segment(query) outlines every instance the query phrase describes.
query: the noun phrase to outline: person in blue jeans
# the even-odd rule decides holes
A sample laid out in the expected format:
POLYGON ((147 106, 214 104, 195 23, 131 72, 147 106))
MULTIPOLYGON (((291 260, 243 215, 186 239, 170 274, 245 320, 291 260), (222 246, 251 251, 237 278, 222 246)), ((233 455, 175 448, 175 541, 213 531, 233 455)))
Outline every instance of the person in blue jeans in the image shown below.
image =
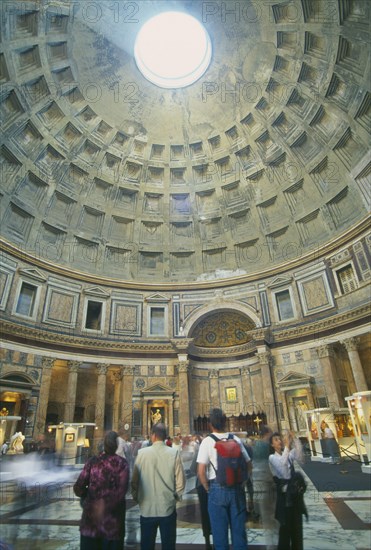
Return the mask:
MULTIPOLYGON (((214 550, 229 550, 229 528, 231 532, 233 550, 246 550, 247 546, 246 523, 247 516, 245 490, 243 484, 238 484, 231 487, 222 486, 216 482, 217 460, 217 452, 215 448, 215 441, 212 437, 208 436, 202 440, 197 458, 198 466, 198 476, 201 483, 208 493, 208 509, 211 525, 214 550)), ((220 439, 228 438, 229 433, 225 431, 227 417, 220 408, 211 410, 210 417, 210 424, 213 435, 220 439)), ((240 444, 242 453, 248 465, 249 474, 251 470, 251 461, 240 439, 234 435, 234 439, 240 444)))
POLYGON ((161 423, 156 423, 152 428, 151 439, 152 445, 139 450, 134 466, 131 484, 132 497, 139 505, 140 510, 141 550, 154 550, 157 531, 159 528, 163 550, 175 550, 176 544, 176 503, 180 499, 185 487, 185 475, 179 452, 175 449, 165 444, 166 434, 166 426, 161 423))

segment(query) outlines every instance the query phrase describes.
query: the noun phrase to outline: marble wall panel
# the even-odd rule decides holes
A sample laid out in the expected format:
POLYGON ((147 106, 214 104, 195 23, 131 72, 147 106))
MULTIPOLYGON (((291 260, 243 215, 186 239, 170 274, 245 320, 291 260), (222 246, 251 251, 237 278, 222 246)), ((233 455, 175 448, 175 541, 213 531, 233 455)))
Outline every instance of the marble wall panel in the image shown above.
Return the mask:
POLYGON ((60 288, 48 287, 46 295, 43 322, 47 323, 72 327, 76 325, 78 302, 79 304, 79 294, 77 293, 69 292, 60 288))
POLYGON ((141 327, 142 311, 141 304, 123 302, 116 300, 112 300, 112 309, 110 327, 110 332, 113 334, 123 334, 141 336, 141 327))
POLYGON ((304 315, 309 315, 333 307, 334 304, 326 274, 323 272, 318 274, 314 275, 309 278, 297 281, 300 296, 303 308, 304 315))

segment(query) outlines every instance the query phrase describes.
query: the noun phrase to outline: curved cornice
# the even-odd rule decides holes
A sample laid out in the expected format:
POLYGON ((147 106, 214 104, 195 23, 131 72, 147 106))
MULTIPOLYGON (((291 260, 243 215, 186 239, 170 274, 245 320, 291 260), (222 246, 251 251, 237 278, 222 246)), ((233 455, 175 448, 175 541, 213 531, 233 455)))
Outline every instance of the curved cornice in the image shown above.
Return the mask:
POLYGON ((252 340, 244 344, 235 346, 215 348, 210 348, 195 346, 191 344, 189 348, 189 352, 194 358, 198 357, 202 358, 219 357, 232 357, 244 356, 250 354, 256 350, 257 344, 255 340, 252 340))
POLYGON ((156 282, 152 283, 136 282, 89 274, 50 262, 19 248, 3 238, 0 238, 0 250, 7 253, 16 258, 55 274, 82 282, 103 286, 141 291, 175 291, 196 290, 231 287, 278 275, 288 270, 296 269, 301 266, 330 254, 361 235, 371 227, 370 218, 368 214, 358 223, 341 235, 296 259, 273 267, 246 275, 240 275, 219 280, 210 280, 199 282, 177 283, 170 283, 156 282))
MULTIPOLYGON (((32 347, 47 350, 74 353, 79 355, 94 356, 118 358, 130 357, 164 357, 170 359, 176 358, 177 351, 174 346, 174 340, 155 342, 128 342, 78 337, 17 324, 13 322, 3 320, 0 324, 0 331, 3 341, 22 343, 32 347)), ((352 310, 315 322, 310 322, 305 325, 285 328, 274 331, 254 332, 254 339, 244 345, 227 348, 208 349, 195 347, 191 344, 185 352, 191 354, 195 358, 199 357, 204 359, 240 357, 254 353, 259 342, 263 337, 268 347, 291 345, 311 338, 314 342, 332 335, 336 336, 340 332, 356 326, 363 326, 368 327, 371 310, 371 306, 366 304, 352 310)))
POLYGON ((152 342, 148 343, 142 342, 131 342, 97 339, 86 337, 71 336, 67 334, 59 333, 23 325, 19 325, 13 322, 4 320, 0 322, 0 330, 3 340, 15 341, 35 345, 39 344, 41 347, 49 349, 60 349, 64 351, 74 351, 80 355, 83 353, 89 355, 100 353, 102 355, 118 356, 124 354, 141 355, 145 354, 174 356, 174 349, 170 341, 152 342))
POLYGON ((314 322, 308 322, 307 324, 294 327, 284 328, 272 331, 271 335, 272 339, 269 345, 273 347, 276 345, 283 345, 286 343, 293 343, 315 337, 317 339, 327 337, 332 334, 332 331, 337 330, 336 335, 340 329, 344 330, 349 329, 349 325, 364 325, 369 327, 369 322, 371 310, 371 304, 366 304, 357 308, 314 322))

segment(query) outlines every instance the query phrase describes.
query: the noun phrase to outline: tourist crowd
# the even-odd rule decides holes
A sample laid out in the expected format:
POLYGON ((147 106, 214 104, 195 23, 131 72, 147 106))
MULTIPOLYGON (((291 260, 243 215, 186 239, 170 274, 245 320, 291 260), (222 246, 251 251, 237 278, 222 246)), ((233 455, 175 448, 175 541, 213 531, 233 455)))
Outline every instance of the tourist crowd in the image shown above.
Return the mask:
POLYGON ((205 436, 176 434, 170 439, 165 425, 160 420, 152 424, 151 434, 141 441, 123 437, 112 431, 106 434, 102 451, 86 462, 74 486, 75 493, 80 499, 82 510, 80 526, 80 546, 82 550, 123 550, 125 534, 126 495, 129 488, 133 499, 139 506, 140 516, 141 550, 154 550, 157 533, 159 530, 163 550, 176 550, 177 503, 182 499, 187 479, 195 475, 202 529, 207 550, 229 550, 229 538, 235 550, 246 550, 248 546, 246 531, 246 520, 260 521, 265 533, 266 548, 270 550, 303 550, 303 529, 302 516, 307 514, 304 501, 305 482, 301 474, 295 471, 294 463, 302 460, 301 442, 291 432, 275 433, 267 426, 261 426, 259 436, 252 440, 239 437, 226 429, 227 418, 221 409, 213 409, 210 414, 210 433, 205 436))

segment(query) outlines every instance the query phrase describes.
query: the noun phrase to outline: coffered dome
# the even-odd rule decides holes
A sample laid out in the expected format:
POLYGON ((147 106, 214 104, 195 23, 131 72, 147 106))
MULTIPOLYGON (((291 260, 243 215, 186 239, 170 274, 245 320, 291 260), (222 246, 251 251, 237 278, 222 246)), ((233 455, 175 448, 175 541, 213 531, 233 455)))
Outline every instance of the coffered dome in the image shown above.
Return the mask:
POLYGON ((32 2, 7 2, 2 6, 0 63, 2 144, 1 149, 2 234, 7 248, 56 269, 131 282, 187 283, 278 270, 279 266, 305 258, 333 242, 366 218, 368 205, 370 101, 369 3, 362 0, 307 0, 255 2, 116 2, 54 1, 43 0, 32 2), (207 71, 193 85, 177 89, 164 89, 146 80, 137 68, 134 58, 134 41, 142 25, 152 16, 167 10, 187 12, 205 25, 214 51, 207 71))

